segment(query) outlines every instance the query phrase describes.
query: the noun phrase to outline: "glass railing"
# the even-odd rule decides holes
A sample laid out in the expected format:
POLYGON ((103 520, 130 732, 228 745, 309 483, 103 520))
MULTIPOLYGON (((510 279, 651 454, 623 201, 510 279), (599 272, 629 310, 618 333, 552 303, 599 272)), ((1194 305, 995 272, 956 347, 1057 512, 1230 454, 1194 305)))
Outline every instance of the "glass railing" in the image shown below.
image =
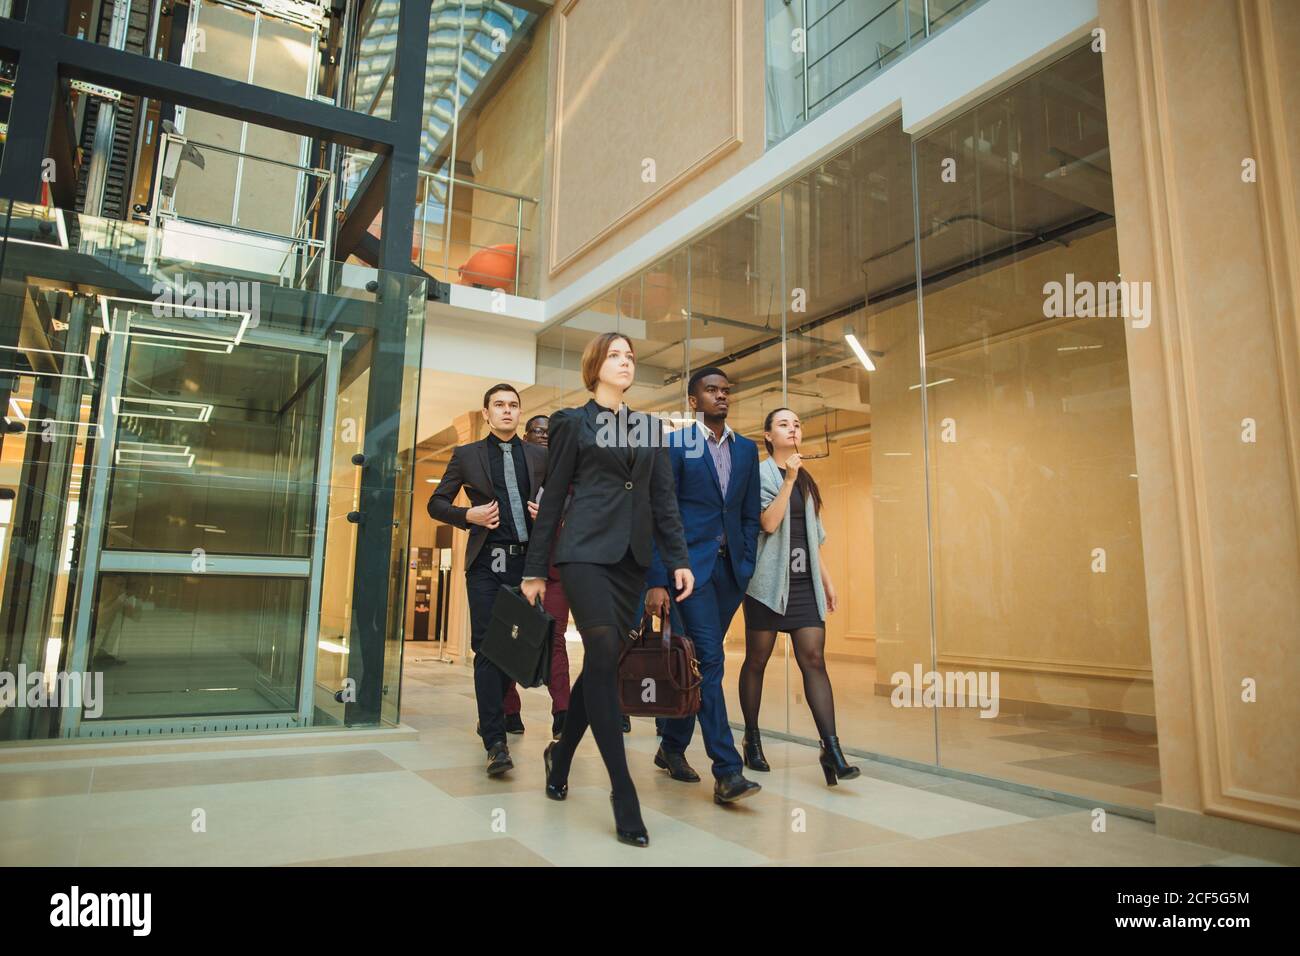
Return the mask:
POLYGON ((768 145, 779 141, 915 49, 928 38, 979 5, 984 0, 767 0, 768 145))
MULTIPOLYGON (((275 273, 296 286, 321 269, 331 257, 333 231, 328 211, 334 207, 335 178, 331 171, 190 139, 170 132, 160 136, 157 167, 151 204, 151 223, 155 226, 168 225, 196 236, 215 236, 218 242, 226 242, 233 231, 269 254, 279 255, 275 273)), ((280 135, 278 145, 295 152, 294 138, 280 135)))
POLYGON ((488 289, 500 289, 511 295, 527 296, 536 294, 536 245, 539 199, 439 173, 422 172, 411 260, 428 275, 449 283, 488 289))
POLYGON ((396 723, 416 415, 427 282, 341 262, 318 265, 302 284, 286 282, 277 256, 242 235, 202 241, 157 228, 4 201, 0 207, 0 669, 47 691, 22 698, 0 695, 0 741, 357 726, 396 723))

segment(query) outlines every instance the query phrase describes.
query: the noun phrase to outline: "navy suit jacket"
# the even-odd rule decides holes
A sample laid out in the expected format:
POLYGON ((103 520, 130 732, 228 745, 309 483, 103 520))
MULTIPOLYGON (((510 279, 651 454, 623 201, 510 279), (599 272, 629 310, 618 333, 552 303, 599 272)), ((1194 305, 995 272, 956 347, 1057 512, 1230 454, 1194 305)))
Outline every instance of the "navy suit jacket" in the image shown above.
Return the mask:
MULTIPOLYGON (((709 580, 717 558, 718 538, 725 528, 729 558, 735 578, 743 590, 754 571, 760 522, 760 485, 757 446, 752 440, 734 433, 730 476, 727 494, 724 500, 712 455, 706 446, 701 454, 692 456, 686 442, 680 441, 684 430, 672 434, 669 451, 681 519, 685 532, 690 564, 697 589, 709 580)), ((669 573, 656 549, 647 577, 647 586, 673 590, 669 573)), ((685 427, 706 429, 701 422, 685 427)), ((692 443, 694 450, 701 445, 692 443)))

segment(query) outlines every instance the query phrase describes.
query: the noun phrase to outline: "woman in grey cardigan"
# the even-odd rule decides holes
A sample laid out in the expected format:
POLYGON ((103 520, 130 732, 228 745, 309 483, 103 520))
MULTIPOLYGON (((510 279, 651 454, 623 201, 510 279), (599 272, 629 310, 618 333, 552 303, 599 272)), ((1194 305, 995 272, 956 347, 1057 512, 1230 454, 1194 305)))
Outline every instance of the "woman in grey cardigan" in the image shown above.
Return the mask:
POLYGON ((780 631, 790 634, 795 657, 802 674, 805 692, 821 741, 820 761, 828 786, 859 775, 860 768, 848 765, 836 735, 832 687, 825 667, 825 615, 836 608, 836 597, 828 572, 820 561, 820 546, 826 536, 821 520, 822 501, 816 482, 802 466, 798 449, 802 436, 798 416, 789 408, 779 408, 769 412, 764 422, 765 444, 769 457, 760 464, 761 515, 756 564, 744 601, 746 655, 739 679, 739 694, 745 723, 744 764, 755 771, 771 770, 762 750, 758 725, 765 669, 780 631))

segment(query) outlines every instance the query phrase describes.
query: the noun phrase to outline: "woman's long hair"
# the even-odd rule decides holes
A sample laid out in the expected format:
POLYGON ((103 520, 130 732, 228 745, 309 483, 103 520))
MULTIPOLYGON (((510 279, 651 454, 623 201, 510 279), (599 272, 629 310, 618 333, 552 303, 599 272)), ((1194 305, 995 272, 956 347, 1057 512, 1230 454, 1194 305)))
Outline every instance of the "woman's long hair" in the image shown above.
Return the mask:
MULTIPOLYGON (((819 489, 813 477, 809 472, 806 465, 801 465, 796 483, 805 499, 811 497, 814 503, 816 515, 820 515, 822 500, 819 489)), ((782 411, 794 411, 785 407, 779 407, 770 411, 765 418, 763 429, 765 433, 771 430, 771 426, 775 415, 782 411)), ((764 443, 769 456, 773 455, 774 449, 772 444, 764 435, 764 443)))

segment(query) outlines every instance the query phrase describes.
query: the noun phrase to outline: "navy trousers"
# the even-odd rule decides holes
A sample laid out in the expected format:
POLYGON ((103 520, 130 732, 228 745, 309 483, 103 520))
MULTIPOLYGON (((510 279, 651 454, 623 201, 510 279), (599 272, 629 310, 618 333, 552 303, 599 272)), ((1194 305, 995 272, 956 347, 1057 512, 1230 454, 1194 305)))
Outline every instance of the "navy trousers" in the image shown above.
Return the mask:
POLYGON ((465 572, 471 629, 471 648, 474 653, 474 684, 480 732, 485 748, 506 740, 504 698, 512 682, 500 668, 479 651, 490 622, 492 609, 500 588, 505 585, 519 586, 521 580, 525 557, 521 554, 506 557, 503 571, 493 571, 493 548, 485 546, 476 560, 465 572))
MULTIPOLYGON (((701 672, 701 703, 698 718, 707 754, 711 758, 713 775, 718 778, 741 771, 743 766, 728 720, 722 683, 725 658, 723 644, 726 632, 743 598, 744 590, 736 580, 729 561, 720 557, 715 564, 709 581, 696 587, 692 595, 683 602, 672 604, 673 624, 684 632, 694 643, 701 672)), ((695 715, 684 718, 659 719, 656 724, 666 752, 684 753, 692 738, 697 720, 695 715)))

